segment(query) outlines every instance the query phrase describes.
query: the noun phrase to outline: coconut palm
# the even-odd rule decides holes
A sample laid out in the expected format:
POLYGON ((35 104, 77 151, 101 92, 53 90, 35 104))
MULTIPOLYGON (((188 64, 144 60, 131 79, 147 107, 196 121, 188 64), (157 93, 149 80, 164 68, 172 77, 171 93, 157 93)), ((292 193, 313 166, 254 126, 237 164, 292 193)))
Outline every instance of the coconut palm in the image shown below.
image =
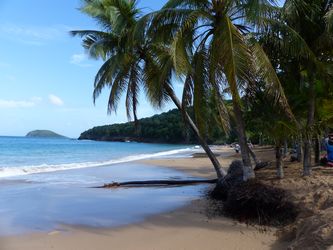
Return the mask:
POLYGON ((248 118, 247 121, 251 127, 258 130, 269 138, 273 141, 275 145, 276 159, 276 172, 278 178, 284 178, 283 164, 283 160, 282 147, 286 139, 295 136, 297 133, 297 128, 293 122, 288 118, 283 110, 272 103, 263 84, 256 87, 256 91, 252 91, 250 94, 245 96, 246 99, 248 99, 248 109, 246 114, 248 118))
POLYGON ((278 17, 281 22, 273 21, 269 21, 270 29, 266 41, 271 55, 275 53, 271 59, 276 61, 276 68, 284 79, 284 83, 290 101, 298 118, 300 133, 301 131, 304 147, 303 175, 311 175, 311 154, 312 140, 315 136, 316 118, 316 107, 317 99, 330 95, 332 88, 332 75, 333 43, 332 16, 332 0, 287 0, 282 8, 278 17), (321 94, 319 89, 326 89, 321 94))
MULTIPOLYGON (((182 104, 174 92, 172 86, 172 72, 174 69, 168 48, 154 40, 150 39, 145 33, 145 27, 136 33, 138 22, 141 16, 141 11, 136 7, 137 2, 130 0, 85 0, 81 11, 94 18, 102 27, 101 31, 90 30, 78 31, 73 31, 72 34, 83 38, 83 46, 93 58, 103 59, 104 63, 97 73, 95 80, 93 97, 94 101, 96 100, 104 88, 110 88, 110 92, 108 104, 108 112, 110 113, 117 110, 121 95, 126 91, 126 110, 129 118, 133 117, 135 121, 137 120, 138 96, 140 89, 144 91, 149 101, 156 107, 160 107, 166 102, 170 100, 174 102, 178 109, 182 110, 182 104)), ((214 154, 212 152, 193 121, 186 111, 183 111, 185 119, 190 127, 196 134, 200 143, 210 159, 215 169, 218 178, 222 178, 225 174, 214 154)))
POLYGON ((162 10, 155 13, 151 26, 156 35, 160 35, 158 27, 165 27, 164 35, 169 34, 168 40, 172 41, 170 45, 176 73, 185 79, 183 98, 183 106, 193 104, 197 114, 202 112, 202 101, 213 88, 216 92, 220 97, 225 90, 232 96, 233 112, 236 120, 238 136, 244 167, 244 180, 254 177, 254 173, 251 164, 244 123, 241 96, 244 90, 250 88, 260 79, 264 79, 267 84, 267 88, 270 95, 289 112, 290 110, 278 78, 267 56, 251 34, 260 23, 261 18, 269 17, 276 7, 271 4, 275 1, 243 0, 169 0, 162 10))
POLYGON ((286 2, 283 10, 284 18, 289 26, 295 30, 300 36, 312 53, 313 59, 311 60, 303 57, 304 53, 300 55, 300 65, 302 66, 303 78, 308 84, 307 92, 308 100, 308 109, 306 121, 306 129, 307 133, 304 133, 304 150, 303 173, 305 175, 311 175, 311 155, 312 141, 314 133, 316 106, 316 100, 318 96, 316 89, 318 85, 330 83, 328 69, 326 63, 333 64, 329 62, 333 55, 333 32, 329 31, 329 18, 327 24, 325 21, 325 16, 329 16, 329 8, 331 8, 332 2, 331 0, 306 0, 304 1, 288 1, 286 2), (298 6, 298 10, 296 11, 295 7, 296 3, 298 6))

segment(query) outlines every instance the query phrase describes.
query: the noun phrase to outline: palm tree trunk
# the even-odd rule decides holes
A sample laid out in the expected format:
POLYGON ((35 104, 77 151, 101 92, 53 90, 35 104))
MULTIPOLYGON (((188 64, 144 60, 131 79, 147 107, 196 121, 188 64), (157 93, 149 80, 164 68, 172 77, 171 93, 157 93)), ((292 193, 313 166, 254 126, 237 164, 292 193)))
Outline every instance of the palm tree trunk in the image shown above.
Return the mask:
POLYGON ((284 143, 284 148, 283 153, 283 157, 286 157, 288 153, 288 142, 285 138, 284 143))
POLYGON ((256 155, 250 147, 248 147, 248 148, 250 155, 252 158, 256 166, 257 165, 261 162, 257 159, 257 156, 256 155))
POLYGON ((315 161, 316 165, 319 165, 320 163, 320 153, 321 149, 320 140, 320 136, 318 135, 316 135, 315 142, 315 161))
POLYGON ((304 150, 303 167, 303 175, 306 176, 310 176, 311 174, 311 139, 310 141, 307 137, 304 142, 304 150))
POLYGON ((315 103, 315 93, 314 84, 310 82, 309 95, 308 109, 307 122, 307 131, 305 135, 304 146, 304 151, 303 172, 303 176, 307 176, 311 175, 311 157, 312 137, 312 131, 314 123, 315 103))
POLYGON ((202 147, 211 161, 213 165, 218 178, 223 178, 226 174, 226 172, 222 169, 220 164, 216 157, 209 147, 204 138, 201 136, 199 131, 197 127, 191 118, 186 111, 183 110, 182 106, 180 101, 174 93, 173 90, 168 87, 166 87, 168 94, 173 101, 176 106, 181 112, 185 114, 185 117, 186 121, 193 131, 197 137, 202 147))
POLYGON ((284 178, 283 161, 282 159, 281 146, 279 143, 277 143, 276 148, 276 165, 277 177, 281 179, 284 178))
POLYGON ((245 132, 245 126, 244 121, 242 115, 242 111, 240 106, 238 102, 234 99, 233 100, 233 105, 235 117, 237 125, 236 127, 237 129, 239 143, 241 151, 242 158, 243 164, 243 177, 244 181, 254 178, 255 178, 255 175, 251 162, 249 149, 247 144, 247 140, 245 132))
POLYGON ((302 154, 303 156, 302 145, 303 143, 301 137, 300 137, 297 143, 298 147, 297 145, 297 153, 296 151, 297 155, 297 161, 300 162, 302 161, 302 154))

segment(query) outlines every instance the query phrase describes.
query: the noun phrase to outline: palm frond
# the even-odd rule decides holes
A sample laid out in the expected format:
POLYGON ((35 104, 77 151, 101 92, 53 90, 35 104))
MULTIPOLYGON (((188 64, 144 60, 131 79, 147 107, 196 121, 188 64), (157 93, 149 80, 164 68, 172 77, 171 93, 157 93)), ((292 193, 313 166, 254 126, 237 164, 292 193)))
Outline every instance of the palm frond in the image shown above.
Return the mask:
POLYGON ((146 53, 145 63, 144 70, 144 74, 143 78, 145 83, 144 86, 147 97, 150 102, 154 107, 161 108, 164 104, 170 100, 170 98, 166 92, 166 87, 172 89, 171 85, 171 81, 173 66, 172 59, 169 51, 161 46, 151 47, 150 53, 146 53), (157 53, 154 56, 151 52, 157 53))
POLYGON ((175 38, 171 46, 172 50, 172 57, 176 72, 178 75, 185 74, 189 70, 190 66, 189 57, 188 58, 188 53, 186 50, 186 46, 185 42, 184 37, 183 38, 179 32, 178 34, 175 38))
POLYGON ((265 18, 276 16, 280 9, 277 5, 277 0, 242 0, 234 1, 236 0, 231 0, 232 6, 228 9, 229 16, 234 23, 238 25, 242 24, 245 29, 252 30, 256 28, 258 23, 260 23, 260 19, 265 18))
POLYGON ((108 108, 107 110, 108 114, 110 114, 117 111, 118 104, 121 98, 122 94, 126 89, 126 84, 128 81, 129 76, 129 72, 130 68, 128 67, 118 72, 113 81, 113 82, 109 96, 108 104, 108 108))
POLYGON ((331 7, 327 12, 325 15, 325 19, 327 26, 328 33, 329 31, 332 35, 333 31, 333 6, 331 6, 331 7))
POLYGON ((295 118, 290 107, 286 96, 285 95, 284 90, 275 70, 266 54, 259 43, 258 44, 253 38, 251 42, 252 44, 252 50, 254 58, 255 58, 256 70, 261 79, 265 82, 265 86, 268 94, 274 101, 280 105, 280 106, 286 113, 290 119, 297 123, 295 118))
POLYGON ((112 80, 114 76, 118 73, 117 64, 118 62, 115 61, 114 58, 110 58, 105 62, 96 74, 94 84, 93 99, 94 105, 96 101, 96 100, 99 96, 104 88, 112 85, 112 80))
POLYGON ((198 9, 207 8, 209 5, 210 7, 210 1, 204 0, 169 0, 163 7, 163 9, 174 8, 194 8, 198 9))
MULTIPOLYGON (((301 13, 309 13, 310 10, 311 12, 311 7, 308 1, 300 0, 286 0, 283 6, 283 12, 285 17, 289 17, 294 18, 301 17, 301 13)), ((303 16, 303 18, 308 18, 304 16, 303 16)))
POLYGON ((222 28, 216 31, 215 35, 217 40, 216 41, 220 43, 219 49, 221 50, 220 62, 223 67, 225 76, 227 81, 228 81, 232 97, 234 102, 241 104, 240 96, 239 96, 237 83, 240 79, 240 81, 252 81, 251 71, 252 70, 248 68, 251 67, 252 63, 250 52, 248 48, 244 39, 235 26, 233 25, 228 17, 223 18, 222 28))
POLYGON ((208 85, 207 87, 208 78, 206 68, 206 53, 205 49, 201 49, 194 55, 193 62, 193 106, 196 123, 202 135, 206 134, 206 123, 207 111, 206 113, 207 105, 207 92, 208 85))
POLYGON ((128 120, 132 120, 132 113, 133 115, 134 121, 137 122, 137 108, 139 103, 138 100, 138 95, 140 91, 140 83, 139 74, 140 70, 138 66, 134 63, 131 67, 128 82, 126 97, 125 102, 126 112, 128 120))
POLYGON ((88 36, 92 36, 96 37, 103 38, 110 36, 110 33, 104 32, 105 31, 91 30, 74 30, 69 33, 73 36, 78 36, 82 38, 88 36))
POLYGON ((297 31, 290 27, 290 26, 278 21, 279 20, 267 19, 262 19, 262 23, 263 22, 265 26, 270 26, 275 28, 279 31, 284 33, 284 41, 280 41, 279 46, 280 44, 281 50, 282 49, 290 55, 288 56, 299 58, 303 58, 308 60, 315 64, 317 63, 317 57, 304 39, 297 31))
POLYGON ((194 89, 194 85, 193 81, 192 74, 188 74, 185 79, 183 88, 182 99, 182 104, 183 110, 187 110, 188 107, 192 105, 193 93, 194 89))
POLYGON ((225 104, 223 96, 221 93, 219 93, 218 89, 214 88, 213 90, 212 88, 212 93, 218 112, 219 123, 222 127, 224 132, 228 135, 229 135, 231 130, 231 126, 229 112, 225 104))

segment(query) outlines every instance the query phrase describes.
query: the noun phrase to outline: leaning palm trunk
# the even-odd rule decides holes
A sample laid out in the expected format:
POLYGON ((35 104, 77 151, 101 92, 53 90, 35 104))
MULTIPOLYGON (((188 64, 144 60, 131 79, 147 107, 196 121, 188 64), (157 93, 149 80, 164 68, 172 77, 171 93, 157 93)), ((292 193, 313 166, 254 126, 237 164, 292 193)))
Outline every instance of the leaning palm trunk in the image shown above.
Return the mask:
POLYGON ((244 120, 243 120, 241 108, 238 103, 237 101, 233 101, 233 104, 234 110, 237 126, 237 131, 239 143, 241 150, 242 159, 243 163, 243 173, 244 173, 243 177, 244 181, 248 180, 249 179, 255 178, 255 174, 251 163, 249 148, 247 144, 247 137, 246 139, 244 120))
POLYGON ((287 157, 288 151, 288 142, 285 138, 284 142, 283 157, 287 157))
POLYGON ((315 103, 315 93, 314 84, 310 83, 309 104, 307 120, 307 131, 305 136, 304 145, 304 151, 303 172, 303 176, 307 176, 311 175, 311 161, 312 141, 312 135, 311 131, 314 124, 315 103))
POLYGON ((219 179, 223 178, 226 174, 226 172, 222 169, 220 164, 215 155, 211 150, 205 140, 200 134, 200 133, 197 127, 191 118, 186 111, 182 109, 182 107, 181 103, 177 97, 171 89, 167 87, 166 89, 168 94, 178 109, 185 114, 185 117, 186 121, 193 131, 198 139, 202 147, 211 161, 213 165, 216 172, 217 176, 219 179))
POLYGON ((260 163, 260 162, 257 157, 256 155, 251 148, 248 147, 248 148, 250 155, 252 158, 256 166, 257 165, 260 163))
POLYGON ((283 161, 282 159, 281 146, 279 143, 277 143, 276 148, 276 165, 277 177, 281 179, 284 178, 283 161))

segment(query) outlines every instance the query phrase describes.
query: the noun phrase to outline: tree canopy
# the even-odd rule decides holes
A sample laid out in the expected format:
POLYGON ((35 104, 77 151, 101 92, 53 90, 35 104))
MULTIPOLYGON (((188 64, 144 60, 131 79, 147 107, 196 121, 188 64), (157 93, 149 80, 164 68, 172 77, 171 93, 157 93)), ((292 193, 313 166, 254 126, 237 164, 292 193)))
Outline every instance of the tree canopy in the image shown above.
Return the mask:
MULTIPOLYGON (((127 133, 137 136, 145 136, 154 140, 164 135, 171 143, 179 136, 188 134, 185 128, 189 128, 203 147, 211 160, 219 178, 223 176, 219 163, 207 144, 215 139, 215 131, 223 131, 227 135, 236 135, 241 148, 245 180, 254 177, 248 144, 249 138, 259 136, 276 145, 276 150, 279 151, 282 143, 303 145, 304 154, 303 159, 304 175, 311 175, 311 153, 315 141, 328 132, 332 123, 333 69, 333 4, 331 0, 286 0, 282 8, 273 0, 169 0, 160 10, 144 14, 137 6, 137 1, 127 0, 84 0, 81 11, 93 18, 100 24, 101 30, 72 31, 73 35, 82 36, 83 46, 91 57, 102 59, 104 63, 96 75, 93 95, 94 101, 105 87, 109 89, 108 112, 115 112, 123 94, 125 94, 125 106, 129 120, 133 117, 136 128, 116 125, 103 129, 98 129, 97 133, 103 130, 107 136, 123 135, 127 133), (156 126, 147 135, 137 123, 138 95, 142 90, 150 103, 158 108, 168 101, 173 101, 186 125, 180 125, 174 118, 175 126, 173 132, 166 119, 160 127, 156 118, 150 126, 156 126), (175 94, 173 87, 173 80, 176 76, 183 81, 183 91, 181 101, 175 94), (225 102, 225 98, 230 98, 230 103, 225 102)), ((140 123, 148 122, 143 119, 140 123)))
MULTIPOLYGON (((184 123, 182 116, 179 110, 175 109, 164 113, 147 118, 139 119, 139 130, 136 129, 134 122, 129 122, 121 124, 117 124, 95 127, 84 132, 80 135, 79 139, 84 139, 108 141, 134 141, 143 142, 166 143, 191 144, 197 144, 198 140, 191 130, 188 129, 184 123)), ((209 134, 207 134, 207 141, 210 143, 225 143, 226 137, 223 131, 220 127, 216 126, 211 129, 209 134)))

